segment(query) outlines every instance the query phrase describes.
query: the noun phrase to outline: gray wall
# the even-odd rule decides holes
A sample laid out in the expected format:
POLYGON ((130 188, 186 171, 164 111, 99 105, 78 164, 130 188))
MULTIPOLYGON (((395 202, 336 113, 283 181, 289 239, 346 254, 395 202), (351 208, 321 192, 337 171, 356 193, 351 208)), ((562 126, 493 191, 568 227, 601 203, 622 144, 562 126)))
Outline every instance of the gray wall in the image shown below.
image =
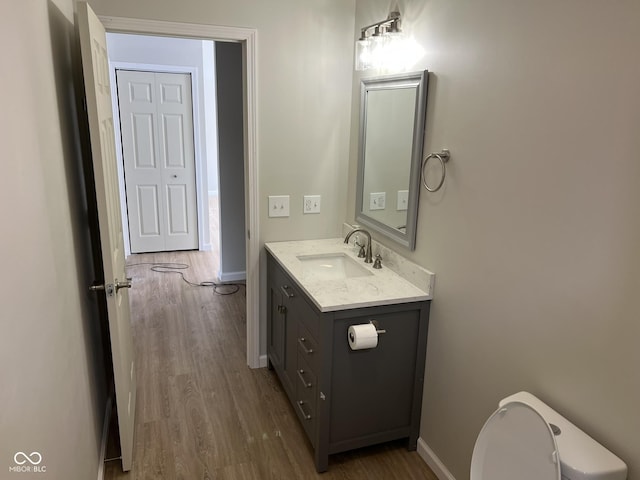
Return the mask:
POLYGON ((242 45, 238 43, 215 42, 218 138, 220 241, 220 281, 245 279, 246 260, 245 245, 245 201, 243 122, 243 98, 242 45))
MULTIPOLYGON (((640 111, 638 46, 640 42, 640 3, 632 0, 611 2, 584 0, 521 2, 491 0, 483 2, 400 0, 404 31, 413 35, 427 53, 415 69, 430 69, 426 153, 450 147, 452 155, 444 188, 436 194, 421 191, 416 251, 403 253, 436 273, 435 299, 432 304, 421 436, 458 480, 467 479, 474 439, 500 398, 520 390, 530 390, 625 460, 630 468, 630 479, 640 478, 639 416, 640 306, 636 298, 640 285, 640 160, 640 111)), ((389 2, 385 0, 357 0, 356 27, 364 26, 388 15, 389 2)), ((353 118, 350 186, 355 185, 358 122, 353 118)), ((349 218, 354 208, 355 190, 349 189, 349 218)), ((353 117, 358 110, 354 94, 353 117)), ((356 93, 359 77, 352 84, 356 93)))
POLYGON ((80 59, 75 42, 72 0, 0 1, 0 56, 3 60, 0 87, 5 94, 0 139, 3 150, 3 173, 0 179, 0 217, 5 228, 0 239, 4 271, 0 292, 0 317, 2 321, 0 340, 0 469, 2 477, 69 479, 96 479, 98 472, 100 443, 106 397, 95 297, 87 289, 95 278, 92 265, 75 105, 72 63, 80 59), (40 452, 47 474, 10 474, 14 453, 19 452, 40 452))

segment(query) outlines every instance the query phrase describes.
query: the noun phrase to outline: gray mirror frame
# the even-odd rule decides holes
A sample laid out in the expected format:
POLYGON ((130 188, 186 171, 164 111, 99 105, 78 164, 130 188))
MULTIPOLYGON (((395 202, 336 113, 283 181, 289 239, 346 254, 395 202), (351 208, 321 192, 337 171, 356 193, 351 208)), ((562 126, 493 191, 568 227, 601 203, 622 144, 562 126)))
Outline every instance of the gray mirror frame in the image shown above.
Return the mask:
POLYGON ((426 121, 426 109, 428 86, 428 71, 426 71, 361 79, 359 144, 355 218, 358 223, 391 239, 410 250, 415 250, 418 206, 420 188, 420 171, 422 160, 426 121), (414 113, 414 121, 410 173, 409 192, 406 228, 404 233, 363 213, 364 176, 367 114, 367 96, 369 91, 413 87, 417 88, 416 101, 414 113))

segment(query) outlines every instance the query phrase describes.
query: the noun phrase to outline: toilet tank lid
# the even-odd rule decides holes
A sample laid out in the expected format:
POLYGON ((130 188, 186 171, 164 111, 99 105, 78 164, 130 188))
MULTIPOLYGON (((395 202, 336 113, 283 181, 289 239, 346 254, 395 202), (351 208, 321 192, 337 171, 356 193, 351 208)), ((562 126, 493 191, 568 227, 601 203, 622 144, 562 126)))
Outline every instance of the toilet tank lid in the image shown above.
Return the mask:
POLYGON ((563 476, 571 480, 627 480, 627 466, 622 460, 532 394, 527 392, 518 392, 498 402, 501 407, 510 402, 516 401, 524 403, 535 409, 548 423, 556 426, 560 429, 560 433, 556 434, 556 438, 563 476))

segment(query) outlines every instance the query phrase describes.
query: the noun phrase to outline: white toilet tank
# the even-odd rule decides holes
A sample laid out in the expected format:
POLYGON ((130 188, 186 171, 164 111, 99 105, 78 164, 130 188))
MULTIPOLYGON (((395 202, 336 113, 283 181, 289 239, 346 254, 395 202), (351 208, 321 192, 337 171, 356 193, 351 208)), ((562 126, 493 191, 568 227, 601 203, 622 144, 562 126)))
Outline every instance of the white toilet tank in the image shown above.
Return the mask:
POLYGON ((519 392, 500 401, 499 406, 503 407, 507 403, 517 401, 528 405, 537 411, 551 427, 555 434, 556 442, 561 465, 562 480, 627 480, 627 466, 623 461, 559 414, 533 395, 527 392, 519 392))

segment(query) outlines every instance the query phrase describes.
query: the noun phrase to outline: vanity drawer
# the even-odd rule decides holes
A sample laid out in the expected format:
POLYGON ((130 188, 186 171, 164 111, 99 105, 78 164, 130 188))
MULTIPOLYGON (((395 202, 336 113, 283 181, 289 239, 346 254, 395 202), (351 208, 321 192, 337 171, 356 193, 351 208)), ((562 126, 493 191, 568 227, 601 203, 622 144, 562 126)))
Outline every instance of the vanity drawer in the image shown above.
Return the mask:
POLYGON ((298 350, 298 354, 299 364, 302 359, 307 364, 311 371, 317 372, 319 367, 319 360, 320 354, 317 343, 311 335, 308 329, 304 325, 300 324, 298 326, 298 336, 297 340, 298 350))
POLYGON ((313 337, 317 338, 319 335, 319 317, 318 315, 311 306, 306 300, 305 298, 300 297, 297 302, 296 308, 298 317, 301 324, 305 326, 305 327, 313 337))
POLYGON ((297 393, 295 405, 295 409, 304 429, 315 448, 315 431, 317 424, 317 420, 316 415, 317 411, 316 404, 317 391, 316 378, 314 374, 303 359, 299 357, 297 376, 297 393))
POLYGON ((317 425, 317 421, 314 410, 309 402, 305 400, 298 400, 295 405, 296 413, 313 447, 316 448, 315 435, 317 425))
POLYGON ((317 378, 315 373, 302 356, 299 355, 296 374, 297 382, 296 381, 298 396, 306 396, 308 395, 315 400, 315 395, 317 384, 317 378))
POLYGON ((313 337, 317 337, 319 333, 319 325, 318 314, 313 309, 305 297, 305 295, 295 283, 291 282, 287 285, 289 297, 289 307, 291 310, 291 314, 295 316, 298 322, 306 327, 313 337))

